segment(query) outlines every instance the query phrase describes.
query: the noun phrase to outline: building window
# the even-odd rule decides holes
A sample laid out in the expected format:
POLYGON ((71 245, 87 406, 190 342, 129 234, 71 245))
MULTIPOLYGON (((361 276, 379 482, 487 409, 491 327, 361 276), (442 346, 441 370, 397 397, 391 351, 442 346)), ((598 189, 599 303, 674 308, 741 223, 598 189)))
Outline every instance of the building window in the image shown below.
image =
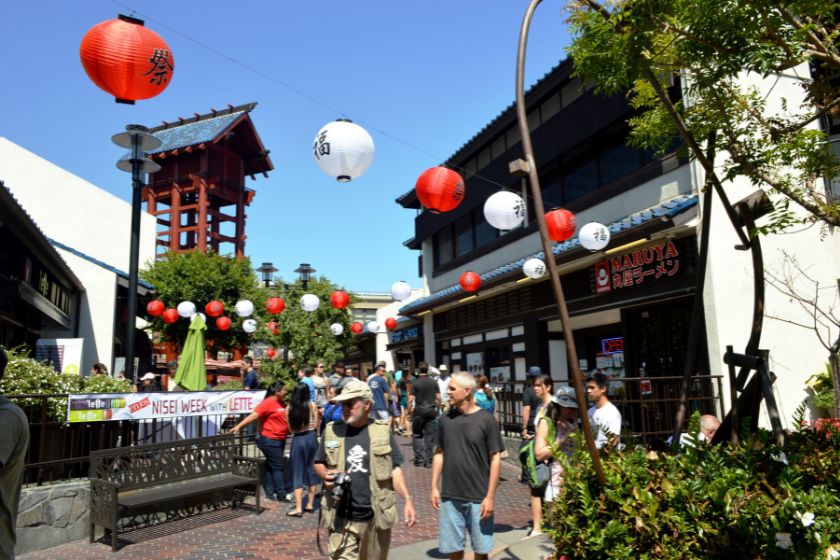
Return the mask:
POLYGON ((474 248, 473 238, 472 215, 468 214, 455 222, 454 226, 455 240, 455 249, 456 256, 460 256, 470 251, 474 248))
POLYGON ((435 247, 435 265, 438 266, 442 265, 452 260, 454 256, 453 252, 452 233, 451 228, 448 226, 437 233, 435 247))
POLYGON ((625 144, 620 144, 600 156, 599 161, 601 180, 602 185, 608 185, 640 169, 642 162, 642 155, 639 149, 630 147, 625 144))
POLYGON ((563 203, 562 194, 562 185, 559 175, 552 181, 546 182, 546 186, 542 189, 542 195, 544 204, 545 212, 549 212, 554 209, 562 207, 563 203))
POLYGON ((483 207, 480 207, 475 210, 475 221, 476 225, 475 230, 475 246, 478 247, 482 246, 492 241, 497 238, 499 234, 497 229, 491 226, 486 220, 484 216, 483 207))
POLYGON ((372 309, 353 309, 353 322, 359 322, 363 324, 367 322, 375 319, 375 314, 376 310, 372 309))
POLYGON ((583 197, 599 188, 597 168, 596 160, 593 158, 592 160, 575 170, 565 175, 563 181, 566 204, 583 197))

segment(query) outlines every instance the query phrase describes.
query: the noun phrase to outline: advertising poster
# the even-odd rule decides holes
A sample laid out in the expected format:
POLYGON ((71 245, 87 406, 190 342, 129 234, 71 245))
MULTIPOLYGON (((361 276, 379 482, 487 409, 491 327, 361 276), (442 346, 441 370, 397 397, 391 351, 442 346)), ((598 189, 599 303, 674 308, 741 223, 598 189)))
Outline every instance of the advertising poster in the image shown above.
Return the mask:
POLYGON ((80 375, 81 367, 83 339, 78 337, 77 339, 40 339, 36 341, 35 359, 39 361, 46 361, 51 364, 57 373, 80 375))
POLYGON ((210 392, 168 392, 96 394, 86 394, 70 395, 68 399, 68 422, 83 422, 152 419, 220 414, 243 414, 252 412, 265 395, 264 391, 212 391, 210 392))
POLYGON ((466 355, 467 371, 473 375, 480 373, 484 373, 483 362, 483 353, 479 352, 469 353, 466 355))

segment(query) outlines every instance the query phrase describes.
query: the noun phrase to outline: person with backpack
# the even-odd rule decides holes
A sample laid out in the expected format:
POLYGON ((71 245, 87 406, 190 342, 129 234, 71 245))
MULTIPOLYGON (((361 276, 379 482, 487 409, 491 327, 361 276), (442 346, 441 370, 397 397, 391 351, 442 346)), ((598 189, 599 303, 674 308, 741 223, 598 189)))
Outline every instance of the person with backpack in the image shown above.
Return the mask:
POLYGON ((539 418, 534 445, 534 458, 536 462, 548 463, 549 476, 545 486, 544 499, 548 504, 549 513, 553 506, 553 502, 558 496, 565 464, 571 459, 573 451, 571 435, 578 430, 577 421, 577 415, 578 409, 575 392, 572 387, 560 387, 552 397, 539 418), (554 457, 552 453, 552 443, 559 451, 559 457, 554 457))
MULTIPOLYGON (((541 534, 541 522, 543 507, 543 499, 545 491, 545 479, 540 483, 532 478, 532 473, 524 473, 531 489, 531 504, 533 523, 533 529, 529 537, 541 534)), ((553 392, 553 381, 548 374, 541 373, 534 377, 532 384, 535 396, 541 404, 536 409, 534 416, 534 426, 538 425, 546 407, 550 403, 553 392)), ((529 438, 522 443, 520 449, 520 462, 522 462, 524 450, 530 456, 534 456, 535 438, 529 438)), ((533 471, 530 465, 522 465, 527 470, 533 471)), ((534 460, 530 458, 529 463, 534 460)))

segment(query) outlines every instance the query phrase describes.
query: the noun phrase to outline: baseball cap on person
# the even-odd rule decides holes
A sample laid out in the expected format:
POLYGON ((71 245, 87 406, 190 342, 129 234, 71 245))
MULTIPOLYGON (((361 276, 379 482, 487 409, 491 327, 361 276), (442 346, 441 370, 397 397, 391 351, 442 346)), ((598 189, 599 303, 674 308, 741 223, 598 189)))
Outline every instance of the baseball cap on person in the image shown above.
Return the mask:
POLYGON ((337 402, 349 400, 354 398, 369 399, 373 397, 370 387, 364 382, 357 379, 351 381, 344 386, 340 395, 336 396, 333 400, 337 402))
POLYGON ((574 388, 570 387, 560 387, 551 398, 551 401, 561 406, 569 408, 579 408, 576 399, 576 394, 574 388))
POLYGON ((380 367, 378 366, 386 367, 386 362, 383 360, 379 360, 375 365, 375 367, 380 367))
POLYGON ((541 370, 538 366, 533 366, 528 370, 527 375, 529 377, 537 377, 542 374, 541 370))
POLYGON ((152 380, 155 378, 155 374, 153 373, 145 373, 147 374, 143 375, 141 379, 144 380, 152 380))

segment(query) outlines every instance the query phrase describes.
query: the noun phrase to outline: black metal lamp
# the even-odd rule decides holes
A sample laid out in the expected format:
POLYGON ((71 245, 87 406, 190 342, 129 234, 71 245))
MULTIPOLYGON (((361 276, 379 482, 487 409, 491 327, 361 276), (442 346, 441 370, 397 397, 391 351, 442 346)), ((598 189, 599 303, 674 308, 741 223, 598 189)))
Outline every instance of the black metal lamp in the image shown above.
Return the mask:
POLYGON ((274 268, 272 263, 268 262, 264 262, 261 267, 255 269, 262 274, 262 280, 265 284, 266 288, 268 288, 271 281, 272 281, 274 273, 278 272, 278 269, 274 268))
POLYGON ((303 289, 306 290, 309 279, 310 281, 311 274, 317 272, 316 270, 312 268, 308 263, 303 263, 294 272, 299 274, 299 279, 303 285, 303 289))

